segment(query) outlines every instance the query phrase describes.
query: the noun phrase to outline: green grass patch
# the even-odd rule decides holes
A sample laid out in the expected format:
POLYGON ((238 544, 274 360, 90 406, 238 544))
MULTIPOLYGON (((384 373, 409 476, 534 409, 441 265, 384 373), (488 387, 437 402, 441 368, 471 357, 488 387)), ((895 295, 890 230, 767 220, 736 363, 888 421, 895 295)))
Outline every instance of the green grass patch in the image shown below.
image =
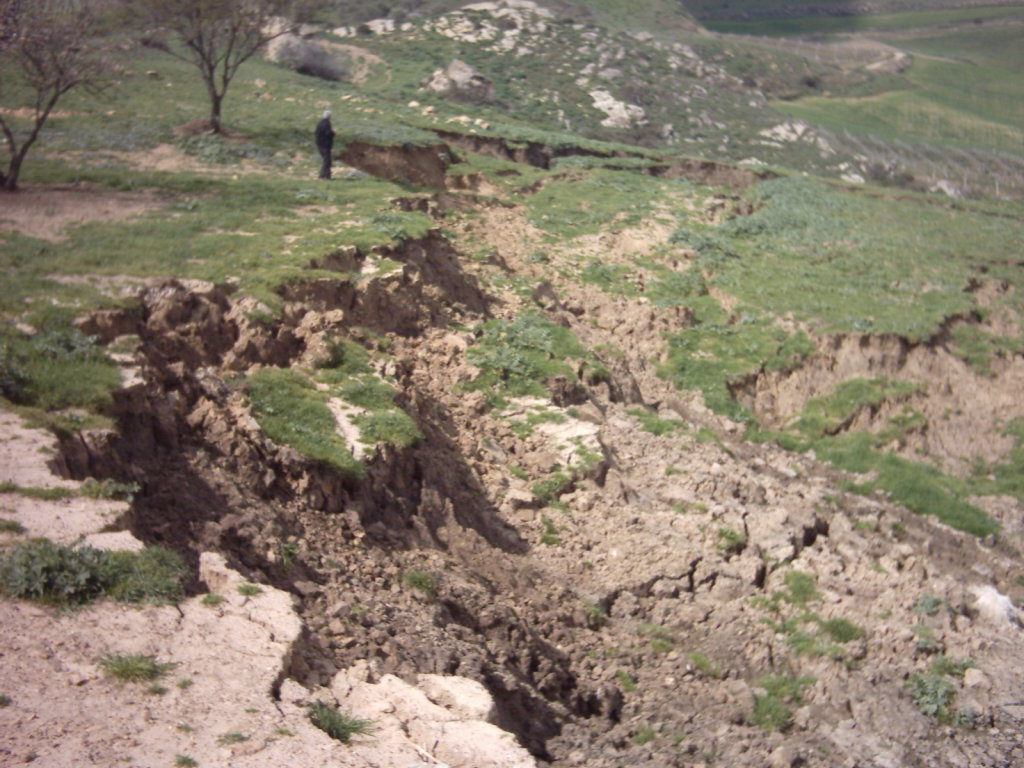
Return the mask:
POLYGON ((904 398, 919 391, 921 386, 908 382, 890 380, 884 377, 877 377, 872 379, 856 378, 847 380, 837 385, 831 395, 809 399, 798 419, 792 424, 792 429, 809 438, 816 438, 835 434, 846 429, 855 416, 865 409, 876 409, 884 403, 904 398))
POLYGON ((638 687, 636 678, 631 674, 624 670, 618 670, 615 675, 620 687, 624 693, 632 693, 636 691, 638 687))
POLYGON ((566 376, 571 380, 575 378, 572 368, 565 362, 566 358, 579 358, 587 354, 570 330, 554 324, 539 313, 525 312, 512 321, 500 319, 490 320, 482 326, 476 344, 468 350, 469 361, 481 369, 481 373, 471 385, 473 389, 488 391, 498 398, 531 395, 541 397, 549 396, 543 382, 555 376, 566 376))
POLYGON ((95 343, 94 339, 67 325, 53 324, 30 336, 10 327, 0 326, 0 395, 17 404, 36 407, 48 411, 69 408, 101 409, 110 404, 110 391, 120 385, 120 376, 116 366, 95 343))
POLYGON ((834 394, 809 401, 804 411, 791 425, 792 431, 774 432, 749 431, 748 438, 757 441, 774 441, 788 450, 801 451, 813 450, 818 458, 830 462, 839 468, 865 476, 864 481, 849 484, 849 490, 866 494, 876 490, 886 491, 894 501, 919 514, 933 515, 945 524, 980 537, 998 532, 1000 526, 981 509, 967 500, 971 496, 998 493, 1016 493, 1024 491, 1016 472, 1017 466, 1024 466, 1024 450, 1013 449, 1007 463, 984 469, 984 476, 961 478, 948 475, 930 465, 912 461, 884 450, 885 446, 901 437, 903 431, 922 423, 922 415, 907 410, 898 414, 877 434, 866 432, 847 432, 836 434, 861 408, 878 406, 885 401, 906 396, 916 390, 916 385, 878 378, 873 380, 855 379, 839 385, 834 394))
POLYGON ((626 411, 639 421, 643 431, 659 436, 674 434, 686 431, 686 426, 683 421, 676 419, 666 419, 660 417, 649 409, 641 408, 631 408, 626 411))
POLYGON ((1024 353, 1024 339, 1000 337, 972 325, 960 325, 952 331, 953 342, 952 351, 980 375, 990 375, 992 371, 991 362, 996 358, 1005 358, 1024 353))
POLYGON ((354 458, 343 437, 339 434, 334 416, 327 405, 327 395, 314 387, 311 381, 299 371, 287 369, 263 368, 248 378, 250 400, 255 418, 270 439, 277 443, 290 446, 307 458, 320 462, 352 478, 362 477, 364 467, 354 458))
POLYGON ((20 486, 10 481, 5 481, 0 484, 0 493, 13 493, 32 498, 51 501, 70 498, 76 495, 74 489, 63 487, 44 488, 29 486, 20 486))
POLYGON ((786 370, 797 366, 814 349, 809 339, 803 332, 791 334, 767 320, 760 320, 745 316, 735 323, 703 322, 668 337, 668 359, 658 366, 659 375, 681 388, 701 391, 708 408, 740 421, 748 421, 752 418, 748 411, 735 400, 729 388, 730 381, 764 370, 786 370))
POLYGON ((567 239, 603 231, 610 226, 623 227, 635 226, 654 212, 655 204, 665 196, 668 183, 627 171, 598 169, 568 178, 551 181, 539 191, 525 200, 530 224, 559 239, 567 239))
POLYGON ((228 746, 243 743, 249 740, 250 736, 239 732, 230 732, 223 734, 217 738, 217 743, 222 746, 228 746))
POLYGON ((26 529, 21 523, 15 520, 6 518, 0 518, 0 533, 13 534, 15 535, 24 533, 26 529))

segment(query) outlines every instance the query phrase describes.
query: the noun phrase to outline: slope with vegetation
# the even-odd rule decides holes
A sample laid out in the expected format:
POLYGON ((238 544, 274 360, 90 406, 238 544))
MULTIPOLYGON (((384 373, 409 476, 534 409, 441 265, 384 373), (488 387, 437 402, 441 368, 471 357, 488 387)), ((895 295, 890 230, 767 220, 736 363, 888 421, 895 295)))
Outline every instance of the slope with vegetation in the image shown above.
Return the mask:
MULTIPOLYGON (((887 88, 904 77, 815 62, 810 49, 692 31, 683 24, 640 29, 675 6, 650 2, 624 20, 611 2, 551 4, 402 5, 403 15, 348 35, 341 3, 313 39, 342 60, 369 51, 358 81, 318 79, 261 59, 246 63, 226 97, 220 136, 187 129, 210 105, 190 65, 142 46, 104 99, 69 92, 22 176, 22 191, 0 199, 0 392, 5 412, 56 436, 55 468, 123 504, 100 527, 129 531, 150 546, 137 555, 40 543, 42 509, 86 494, 75 484, 15 476, 0 486, 3 610, 22 635, 46 624, 15 597, 176 601, 189 594, 182 621, 158 643, 126 635, 100 663, 112 675, 115 661, 198 664, 173 637, 259 607, 290 592, 299 618, 276 662, 261 665, 261 687, 205 723, 133 730, 137 742, 160 747, 139 764, 270 764, 294 737, 311 755, 328 733, 331 760, 500 765, 499 759, 460 751, 463 720, 490 720, 541 761, 557 765, 1004 765, 1022 762, 1019 602, 1024 597, 1021 291, 1024 208, 980 183, 970 199, 846 178, 862 169, 822 130, 783 121, 764 98, 822 72, 843 88, 887 88), (493 80, 495 98, 478 103, 436 95, 419 85, 457 57, 493 80), (599 88, 622 101, 642 80, 684 99, 642 105, 649 124, 612 128, 590 93, 599 88), (331 182, 319 182, 311 129, 323 108, 333 109, 339 165, 331 182), (490 705, 465 718, 432 685, 453 675, 473 680, 490 705), (450 710, 423 724, 391 727, 395 711, 421 699, 450 710), (755 144, 774 151, 772 165, 738 164, 755 144), (224 577, 210 554, 219 552, 241 576, 224 577), (715 120, 728 126, 729 143, 707 131, 715 120), (397 703, 362 698, 367 685, 397 703)), ((69 759, 32 718, 40 707, 10 667, 0 677, 21 760, 69 759)), ((143 614, 173 628, 173 608, 121 608, 114 625, 135 632, 143 614)), ((92 760, 113 762, 117 745, 92 742, 92 760)), ((190 683, 166 699, 181 713, 190 683)), ((71 706, 93 689, 66 685, 71 706)), ((9 637, 7 652, 35 653, 9 637)))

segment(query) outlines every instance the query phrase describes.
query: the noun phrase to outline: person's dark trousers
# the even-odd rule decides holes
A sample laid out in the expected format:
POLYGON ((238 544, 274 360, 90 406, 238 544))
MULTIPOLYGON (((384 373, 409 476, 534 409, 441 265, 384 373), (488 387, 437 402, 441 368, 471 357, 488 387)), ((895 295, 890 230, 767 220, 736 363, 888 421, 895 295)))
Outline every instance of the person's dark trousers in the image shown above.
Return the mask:
POLYGON ((319 150, 322 157, 322 163, 319 175, 320 180, 321 179, 327 180, 331 178, 331 168, 332 164, 331 149, 322 147, 319 150))

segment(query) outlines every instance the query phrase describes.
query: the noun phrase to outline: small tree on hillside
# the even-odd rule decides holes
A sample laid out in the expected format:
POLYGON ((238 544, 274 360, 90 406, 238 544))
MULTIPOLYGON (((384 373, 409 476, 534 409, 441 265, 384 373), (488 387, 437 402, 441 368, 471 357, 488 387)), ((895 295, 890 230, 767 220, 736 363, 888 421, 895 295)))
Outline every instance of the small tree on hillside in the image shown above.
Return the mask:
POLYGON ((0 131, 9 156, 6 170, 0 170, 0 190, 16 191, 23 163, 61 97, 76 87, 95 91, 106 84, 112 65, 105 50, 94 42, 100 20, 89 4, 75 0, 0 0, 0 100, 8 109, 0 110, 0 131))
POLYGON ((290 31, 288 18, 293 19, 300 10, 311 3, 298 0, 139 0, 135 10, 141 22, 165 33, 183 48, 167 46, 165 50, 170 54, 197 67, 206 87, 210 104, 209 129, 221 133, 222 105, 229 86, 240 66, 248 60, 273 39, 290 31))

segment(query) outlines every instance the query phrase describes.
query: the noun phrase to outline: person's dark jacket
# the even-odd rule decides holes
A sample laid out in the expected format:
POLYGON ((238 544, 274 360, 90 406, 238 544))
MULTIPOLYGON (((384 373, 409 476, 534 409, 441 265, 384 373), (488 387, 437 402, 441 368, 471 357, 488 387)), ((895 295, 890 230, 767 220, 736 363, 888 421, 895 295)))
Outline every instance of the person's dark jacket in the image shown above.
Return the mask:
POLYGON ((332 148, 335 132, 332 128, 331 123, 329 118, 323 118, 317 123, 315 134, 315 139, 316 145, 319 149, 328 151, 332 148))

